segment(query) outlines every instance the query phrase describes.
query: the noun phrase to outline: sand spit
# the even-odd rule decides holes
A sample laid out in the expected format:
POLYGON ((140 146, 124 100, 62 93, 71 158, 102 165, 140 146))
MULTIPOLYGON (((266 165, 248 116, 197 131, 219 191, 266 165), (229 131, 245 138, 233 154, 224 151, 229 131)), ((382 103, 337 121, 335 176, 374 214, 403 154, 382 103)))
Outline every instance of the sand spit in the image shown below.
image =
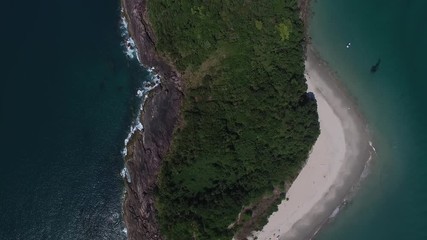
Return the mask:
POLYGON ((307 47, 306 74, 308 91, 314 93, 317 100, 321 134, 313 147, 306 164, 288 191, 286 196, 290 200, 285 200, 279 205, 278 210, 269 217, 269 223, 260 231, 253 234, 258 240, 270 239, 310 239, 330 217, 335 217, 338 213, 341 205, 346 203, 346 197, 351 191, 353 186, 358 183, 366 163, 373 151, 365 122, 358 111, 355 103, 349 96, 346 91, 323 60, 319 58, 312 46, 307 47))

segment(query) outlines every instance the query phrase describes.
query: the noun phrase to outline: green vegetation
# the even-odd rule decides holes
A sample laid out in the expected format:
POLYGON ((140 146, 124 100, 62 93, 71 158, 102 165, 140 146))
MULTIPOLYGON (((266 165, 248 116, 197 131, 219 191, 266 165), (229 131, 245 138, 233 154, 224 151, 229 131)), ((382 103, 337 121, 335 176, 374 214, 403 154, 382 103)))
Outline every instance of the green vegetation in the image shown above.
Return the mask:
MULTIPOLYGON (((236 219, 243 207, 260 201, 264 195, 295 177, 319 133, 319 129, 315 102, 307 97, 304 75, 303 26, 300 20, 296 0, 266 0, 262 1, 240 0, 207 1, 197 0, 160 0, 148 2, 149 15, 158 39, 158 51, 173 63, 182 74, 185 84, 185 95, 181 126, 176 129, 171 149, 163 164, 157 198, 157 207, 163 234, 169 239, 229 239, 240 227, 228 228, 236 219)), ((243 212, 243 217, 246 221, 251 215, 243 212)))
POLYGON ((278 27, 278 30, 280 34, 281 40, 284 41, 288 40, 291 32, 292 26, 290 21, 289 20, 285 22, 287 23, 280 23, 278 27))
POLYGON ((261 21, 255 20, 255 25, 258 30, 262 30, 262 27, 263 25, 261 21))

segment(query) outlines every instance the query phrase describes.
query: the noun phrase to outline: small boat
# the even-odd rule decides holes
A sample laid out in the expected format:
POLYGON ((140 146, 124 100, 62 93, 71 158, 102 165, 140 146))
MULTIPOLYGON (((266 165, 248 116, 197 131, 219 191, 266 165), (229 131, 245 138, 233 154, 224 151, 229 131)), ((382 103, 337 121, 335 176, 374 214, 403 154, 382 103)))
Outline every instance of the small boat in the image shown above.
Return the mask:
POLYGON ((347 49, 350 48, 351 44, 351 42, 348 42, 346 46, 347 49))
POLYGON ((379 58, 377 62, 375 63, 377 64, 372 65, 370 71, 372 72, 370 73, 374 73, 378 71, 380 63, 381 63, 381 59, 379 58))

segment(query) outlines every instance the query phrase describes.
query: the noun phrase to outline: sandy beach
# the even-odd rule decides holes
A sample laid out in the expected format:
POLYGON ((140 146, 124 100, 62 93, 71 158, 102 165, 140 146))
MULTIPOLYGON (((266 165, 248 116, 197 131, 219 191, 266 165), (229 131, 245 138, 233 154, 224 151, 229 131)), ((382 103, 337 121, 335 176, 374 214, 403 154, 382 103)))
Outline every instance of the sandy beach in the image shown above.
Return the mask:
POLYGON ((309 46, 307 51, 306 72, 308 91, 314 93, 317 101, 321 133, 310 153, 308 160, 296 179, 292 184, 286 195, 289 199, 283 201, 278 207, 278 211, 269 216, 268 223, 261 231, 254 233, 254 237, 259 240, 270 239, 309 239, 330 219, 336 216, 342 206, 346 204, 349 195, 357 184, 367 161, 370 157, 371 151, 368 131, 365 123, 354 102, 345 91, 342 85, 329 69, 326 63, 317 56, 313 48, 309 46))

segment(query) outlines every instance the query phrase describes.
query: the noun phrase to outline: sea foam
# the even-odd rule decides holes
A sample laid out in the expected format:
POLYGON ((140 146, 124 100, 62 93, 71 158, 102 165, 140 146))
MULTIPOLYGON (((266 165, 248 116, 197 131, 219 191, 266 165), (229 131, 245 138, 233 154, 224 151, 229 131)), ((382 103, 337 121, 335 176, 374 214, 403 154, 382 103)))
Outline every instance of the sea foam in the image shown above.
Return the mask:
POLYGON ((335 218, 339 212, 340 210, 340 206, 336 207, 338 208, 335 208, 331 215, 330 214, 329 219, 335 218))
POLYGON ((134 41, 131 37, 128 30, 128 24, 124 15, 124 9, 121 10, 122 15, 120 23, 121 35, 124 39, 124 43, 121 44, 125 48, 124 52, 131 60, 136 58, 141 66, 145 68, 149 74, 149 80, 143 82, 141 87, 136 91, 136 96, 140 98, 141 102, 139 110, 135 120, 131 124, 128 135, 124 141, 124 148, 122 151, 124 158, 127 154, 127 146, 133 134, 137 131, 143 131, 143 126, 140 120, 141 116, 141 112, 143 109, 145 102, 148 97, 148 93, 155 88, 160 84, 160 76, 155 73, 155 67, 147 67, 142 64, 139 58, 138 51, 134 41))
POLYGON ((370 151, 369 152, 369 157, 364 166, 364 168, 361 175, 361 179, 364 179, 369 175, 370 171, 370 164, 373 157, 377 152, 376 153, 376 149, 371 141, 368 142, 372 150, 370 151))
POLYGON ((369 141, 369 144, 372 149, 374 152, 375 153, 376 153, 376 149, 373 145, 372 141, 369 141))
POLYGON ((150 76, 149 81, 144 82, 141 88, 137 90, 136 96, 142 99, 138 113, 135 120, 133 122, 130 127, 129 133, 124 141, 124 148, 122 152, 123 156, 127 156, 127 145, 133 134, 137 131, 141 131, 143 130, 143 126, 140 120, 141 116, 141 112, 148 97, 148 93, 155 88, 160 84, 160 78, 158 74, 154 74, 154 69, 149 69, 150 76))
POLYGON ((126 166, 122 169, 121 174, 121 176, 124 178, 126 178, 128 183, 131 183, 131 177, 129 172, 126 166))
POLYGON ((139 58, 138 51, 135 42, 131 36, 130 35, 128 29, 128 24, 125 17, 124 16, 124 11, 122 8, 121 12, 122 14, 120 24, 121 35, 124 39, 123 43, 122 41, 122 46, 125 48, 124 52, 129 59, 132 59, 137 58, 140 63, 141 63, 140 59, 139 58))

